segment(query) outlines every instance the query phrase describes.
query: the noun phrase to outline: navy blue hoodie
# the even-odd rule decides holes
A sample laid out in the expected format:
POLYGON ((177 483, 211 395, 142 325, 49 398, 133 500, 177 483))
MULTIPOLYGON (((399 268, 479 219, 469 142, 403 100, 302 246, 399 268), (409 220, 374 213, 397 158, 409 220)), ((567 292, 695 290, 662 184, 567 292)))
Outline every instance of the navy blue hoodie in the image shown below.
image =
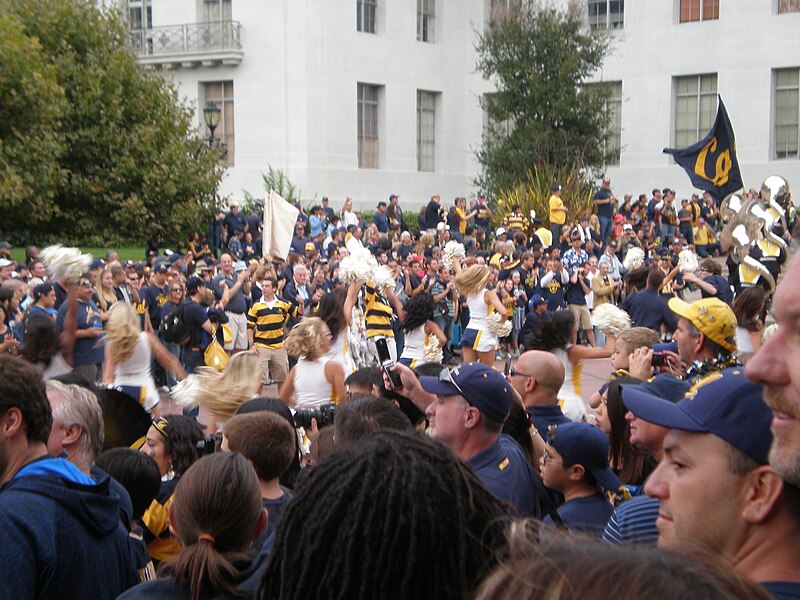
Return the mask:
POLYGON ((49 598, 67 599, 74 598, 113 599, 138 581, 132 565, 127 533, 121 523, 118 497, 109 491, 108 476, 96 483, 68 461, 58 458, 46 457, 28 464, 0 489, 0 585, 0 595, 6 599, 49 598))

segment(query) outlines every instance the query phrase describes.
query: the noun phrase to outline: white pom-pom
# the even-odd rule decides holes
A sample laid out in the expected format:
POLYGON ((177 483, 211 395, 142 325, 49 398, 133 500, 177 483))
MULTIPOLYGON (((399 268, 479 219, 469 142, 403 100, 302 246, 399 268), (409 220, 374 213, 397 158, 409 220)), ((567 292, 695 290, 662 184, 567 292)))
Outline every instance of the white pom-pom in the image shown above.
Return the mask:
POLYGON ((50 278, 54 281, 63 281, 77 283, 80 279, 82 275, 88 271, 92 260, 92 256, 88 254, 81 254, 77 248, 68 248, 57 244, 46 248, 40 253, 40 258, 47 269, 50 278))
POLYGON ((499 313, 494 312, 487 317, 487 325, 490 331, 499 339, 506 337, 511 333, 513 325, 512 321, 508 320, 499 313))
POLYGON ((456 261, 461 262, 466 256, 464 245, 454 240, 451 240, 445 244, 441 254, 442 264, 447 268, 452 268, 453 262, 456 261))
POLYGON ((170 392, 170 396, 173 401, 181 407, 191 409, 197 407, 201 390, 201 384, 199 379, 194 374, 190 374, 177 384, 170 392))
POLYGON ((680 272, 685 273, 692 273, 696 272, 699 266, 699 260, 697 255, 692 251, 688 249, 680 251, 678 258, 679 258, 678 265, 680 272))
POLYGON ((623 266, 626 270, 630 270, 639 267, 643 264, 645 255, 644 256, 644 251, 640 248, 635 247, 628 250, 623 262, 623 266))
POLYGON ((390 269, 384 265, 380 265, 375 268, 373 276, 373 281, 378 292, 382 295, 386 296, 389 291, 394 291, 395 287, 395 280, 390 269))
POLYGON ((624 331, 630 329, 631 325, 631 320, 629 315, 623 310, 609 303, 606 303, 594 308, 591 315, 591 323, 601 331, 607 334, 618 336, 624 331))
POLYGON ((361 249, 357 249, 353 252, 341 262, 339 270, 340 278, 343 282, 348 283, 355 281, 362 283, 367 281, 373 279, 375 271, 378 265, 373 255, 365 248, 361 249))
POLYGON ((762 344, 766 343, 777 331, 779 327, 777 323, 772 323, 763 330, 761 336, 762 340, 762 344))
POLYGON ((441 363, 443 360, 443 352, 439 344, 440 344, 438 337, 433 334, 429 334, 426 338, 424 346, 424 356, 427 363, 441 363))

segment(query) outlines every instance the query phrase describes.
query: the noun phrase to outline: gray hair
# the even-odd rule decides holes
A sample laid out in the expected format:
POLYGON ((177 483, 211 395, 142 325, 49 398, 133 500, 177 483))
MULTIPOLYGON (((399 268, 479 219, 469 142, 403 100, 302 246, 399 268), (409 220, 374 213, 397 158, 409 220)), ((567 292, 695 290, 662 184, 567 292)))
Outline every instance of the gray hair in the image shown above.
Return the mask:
POLYGON ((49 379, 46 383, 47 392, 59 392, 64 398, 55 402, 50 401, 54 422, 58 421, 66 426, 79 425, 82 429, 81 437, 77 444, 74 460, 86 466, 91 466, 97 456, 102 450, 104 442, 104 425, 102 411, 97 396, 86 388, 73 384, 66 384, 49 379))

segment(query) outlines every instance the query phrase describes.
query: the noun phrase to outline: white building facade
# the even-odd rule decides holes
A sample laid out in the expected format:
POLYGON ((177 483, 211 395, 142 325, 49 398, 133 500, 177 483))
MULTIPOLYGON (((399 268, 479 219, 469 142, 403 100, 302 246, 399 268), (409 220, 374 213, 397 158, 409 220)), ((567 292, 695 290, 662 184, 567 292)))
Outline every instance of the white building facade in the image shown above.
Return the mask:
MULTIPOLYGON (((481 142, 485 118, 478 99, 492 87, 476 73, 475 35, 488 19, 492 5, 503 0, 129 0, 133 47, 145 67, 159 69, 198 110, 198 127, 208 136, 201 109, 212 101, 222 110, 215 137, 227 143, 229 168, 219 193, 240 200, 246 191, 257 196, 264 194, 261 176, 269 165, 282 171, 299 187, 305 205, 326 194, 336 208, 350 195, 357 206, 369 208, 396 192, 407 209, 423 205, 434 192, 446 199, 474 195, 473 181, 480 169, 474 155, 481 142)), ((608 142, 619 154, 607 168, 617 195, 647 193, 654 187, 672 187, 680 198, 693 192, 687 176, 661 149, 689 145, 706 134, 715 117, 717 92, 724 98, 736 135, 738 156, 746 187, 758 187, 766 176, 779 173, 791 182, 800 160, 800 0, 585 0, 588 25, 613 29, 614 49, 597 78, 616 90, 609 108, 613 116, 608 142)))

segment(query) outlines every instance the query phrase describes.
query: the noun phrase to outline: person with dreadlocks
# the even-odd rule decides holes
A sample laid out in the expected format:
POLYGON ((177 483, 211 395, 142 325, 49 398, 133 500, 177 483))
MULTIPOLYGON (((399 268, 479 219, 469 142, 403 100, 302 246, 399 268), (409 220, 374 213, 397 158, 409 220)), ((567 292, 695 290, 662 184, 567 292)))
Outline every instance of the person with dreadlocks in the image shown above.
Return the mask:
POLYGON ((447 337, 433 320, 435 304, 431 295, 426 291, 412 297, 405 303, 401 317, 405 338, 405 343, 403 351, 398 361, 403 364, 412 368, 432 361, 425 355, 426 343, 430 336, 435 336, 438 341, 438 347, 442 348, 447 341, 447 337))
POLYGON ((480 482, 473 472, 437 442, 417 434, 402 432, 379 432, 337 451, 313 470, 284 514, 257 598, 261 600, 311 600, 379 598, 440 600, 469 598, 486 574, 497 564, 509 518, 508 510, 480 482))

